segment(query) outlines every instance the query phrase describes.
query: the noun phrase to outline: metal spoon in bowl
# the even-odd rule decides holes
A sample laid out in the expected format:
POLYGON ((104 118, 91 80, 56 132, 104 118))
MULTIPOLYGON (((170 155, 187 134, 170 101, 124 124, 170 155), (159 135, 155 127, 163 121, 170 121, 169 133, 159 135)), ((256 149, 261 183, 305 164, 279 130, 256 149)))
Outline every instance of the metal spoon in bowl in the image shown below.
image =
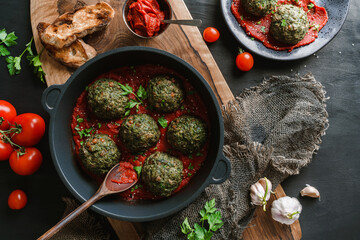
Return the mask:
POLYGON ((191 19, 189 20, 161 20, 161 22, 170 24, 187 25, 192 26, 196 26, 198 27, 202 25, 202 20, 200 19, 191 19))
POLYGON ((112 179, 118 179, 121 173, 119 171, 119 164, 116 164, 107 174, 103 182, 97 192, 93 196, 72 212, 64 218, 40 237, 39 236, 38 240, 45 240, 50 238, 70 222, 83 212, 97 201, 105 196, 122 192, 129 189, 137 183, 138 179, 132 183, 128 183, 120 184, 112 182, 112 179))

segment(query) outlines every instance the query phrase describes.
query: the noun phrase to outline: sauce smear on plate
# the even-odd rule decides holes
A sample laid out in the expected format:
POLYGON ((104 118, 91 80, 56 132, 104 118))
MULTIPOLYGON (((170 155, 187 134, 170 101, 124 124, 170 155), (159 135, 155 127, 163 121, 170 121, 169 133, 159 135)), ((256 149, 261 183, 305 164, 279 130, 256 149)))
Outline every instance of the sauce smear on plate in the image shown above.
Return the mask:
POLYGON ((238 22, 243 28, 247 34, 256 39, 260 41, 268 48, 273 49, 279 51, 287 50, 290 52, 295 48, 309 44, 313 42, 318 36, 318 32, 323 28, 326 23, 328 19, 327 13, 325 8, 317 6, 313 0, 279 0, 277 4, 292 4, 296 6, 301 7, 307 14, 308 20, 310 25, 309 30, 305 36, 301 41, 294 45, 288 45, 281 43, 277 41, 270 35, 269 31, 271 23, 271 13, 263 17, 257 17, 250 14, 245 11, 241 4, 241 0, 233 0, 231 7, 231 11, 238 22))

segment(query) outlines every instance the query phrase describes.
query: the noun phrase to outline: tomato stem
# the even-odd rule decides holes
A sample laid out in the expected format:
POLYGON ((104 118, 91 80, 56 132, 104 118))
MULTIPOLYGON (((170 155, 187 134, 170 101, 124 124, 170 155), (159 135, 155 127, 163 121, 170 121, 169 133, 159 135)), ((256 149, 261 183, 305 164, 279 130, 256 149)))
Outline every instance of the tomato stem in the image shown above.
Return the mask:
POLYGON ((245 52, 242 48, 239 47, 238 50, 239 51, 238 54, 241 54, 245 52))
POLYGON ((0 138, 5 142, 9 143, 12 146, 14 146, 18 148, 22 151, 23 151, 24 147, 21 146, 13 142, 11 139, 16 132, 15 133, 16 129, 15 131, 10 131, 13 129, 8 129, 10 130, 0 130, 0 134, 2 135, 0 138), (10 133, 14 133, 11 137, 7 136, 9 135, 6 135, 10 133))

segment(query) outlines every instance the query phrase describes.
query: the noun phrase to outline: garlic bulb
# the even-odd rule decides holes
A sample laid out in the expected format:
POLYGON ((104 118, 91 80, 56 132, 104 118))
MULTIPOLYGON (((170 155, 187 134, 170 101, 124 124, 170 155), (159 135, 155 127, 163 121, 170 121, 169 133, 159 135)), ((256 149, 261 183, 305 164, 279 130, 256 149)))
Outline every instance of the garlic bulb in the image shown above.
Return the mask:
POLYGON ((314 198, 319 198, 320 201, 320 194, 318 190, 314 187, 313 187, 308 184, 306 184, 306 187, 300 191, 301 196, 306 196, 314 198))
POLYGON ((273 219, 283 224, 291 225, 293 223, 297 220, 299 219, 301 211, 302 211, 302 206, 298 200, 298 199, 286 196, 275 200, 272 204, 271 213, 273 219))
POLYGON ((251 202, 254 206, 255 205, 263 206, 263 210, 266 211, 266 205, 268 200, 269 200, 272 187, 272 185, 270 181, 265 177, 258 180, 258 182, 257 182, 250 187, 250 192, 251 202))

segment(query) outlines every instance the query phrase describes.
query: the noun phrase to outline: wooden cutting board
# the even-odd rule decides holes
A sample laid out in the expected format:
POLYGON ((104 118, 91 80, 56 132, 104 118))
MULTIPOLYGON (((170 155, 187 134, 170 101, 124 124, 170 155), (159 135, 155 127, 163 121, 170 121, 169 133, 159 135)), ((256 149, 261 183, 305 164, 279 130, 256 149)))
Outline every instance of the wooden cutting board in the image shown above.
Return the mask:
MULTIPOLYGON (((100 53, 116 48, 124 46, 147 46, 162 49, 172 53, 182 58, 196 68, 208 82, 214 91, 221 105, 225 104, 229 101, 235 99, 200 33, 196 27, 170 25, 166 32, 156 38, 151 40, 141 39, 132 35, 123 22, 121 11, 124 0, 106 0, 116 11, 115 16, 108 27, 104 30, 87 37, 83 39, 100 53)), ((301 239, 301 229, 298 220, 290 226, 279 224, 271 219, 270 211, 264 213, 261 208, 258 208, 252 221, 246 230, 243 235, 244 239, 292 239, 296 240, 301 239)), ((59 15, 76 7, 98 3, 100 1, 94 0, 30 0, 31 22, 36 48, 39 53, 43 47, 39 40, 36 27, 39 22, 43 22, 52 23, 59 15)), ((46 74, 46 81, 48 85, 65 83, 72 73, 72 70, 63 66, 51 58, 45 51, 40 58, 43 63, 43 68, 46 74)), ((127 240, 140 239, 137 231, 141 231, 141 224, 135 224, 108 218, 120 240, 127 240)), ((183 0, 168 0, 173 8, 173 19, 190 19, 192 18, 183 0)), ((286 196, 280 184, 275 192, 271 200, 286 196)))

